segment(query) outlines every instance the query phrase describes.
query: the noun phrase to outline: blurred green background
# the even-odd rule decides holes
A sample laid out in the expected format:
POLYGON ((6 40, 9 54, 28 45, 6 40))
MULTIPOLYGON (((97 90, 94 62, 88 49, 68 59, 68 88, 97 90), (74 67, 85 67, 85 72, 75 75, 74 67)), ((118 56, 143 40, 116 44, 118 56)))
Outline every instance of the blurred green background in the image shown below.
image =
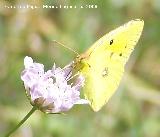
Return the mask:
POLYGON ((46 115, 38 111, 19 129, 11 137, 99 137, 160 137, 160 0, 98 0, 43 0, 19 0, 15 1, 7 0, 1 0, 0 3, 0 136, 2 136, 19 122, 32 107, 26 97, 24 88, 20 76, 21 72, 24 68, 23 64, 23 60, 26 55, 30 56, 36 61, 44 64, 47 69, 51 68, 54 62, 59 66, 63 67, 74 59, 75 55, 70 51, 52 42, 52 40, 56 40, 75 50, 81 54, 98 39, 109 31, 127 22, 132 19, 138 18, 143 19, 145 23, 144 30, 139 42, 126 67, 126 71, 120 86, 117 91, 107 104, 97 113, 93 112, 89 106, 76 106, 69 112, 64 115, 46 115), (5 5, 23 5, 29 4, 41 6, 44 4, 53 5, 75 5, 79 6, 83 5, 97 5, 97 8, 83 8, 65 9, 61 8, 53 9, 45 9, 41 8, 35 9, 5 8, 5 5))

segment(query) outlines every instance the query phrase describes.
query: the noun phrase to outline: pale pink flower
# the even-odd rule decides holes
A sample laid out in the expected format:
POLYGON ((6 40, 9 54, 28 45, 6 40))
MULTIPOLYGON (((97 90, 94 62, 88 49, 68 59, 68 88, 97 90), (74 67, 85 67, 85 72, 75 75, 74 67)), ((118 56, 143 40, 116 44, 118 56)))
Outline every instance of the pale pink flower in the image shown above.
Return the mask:
POLYGON ((24 63, 25 69, 22 71, 21 78, 24 83, 27 95, 29 98, 33 106, 37 106, 37 108, 44 112, 53 113, 57 113, 67 111, 72 108, 75 104, 88 104, 88 101, 80 98, 80 91, 79 93, 80 88, 84 85, 84 78, 80 74, 77 79, 75 83, 73 83, 69 84, 68 81, 71 77, 72 75, 71 66, 69 65, 62 69, 54 64, 53 68, 52 69, 45 72, 44 69, 44 65, 39 63, 34 63, 31 57, 26 56, 24 59, 24 63))

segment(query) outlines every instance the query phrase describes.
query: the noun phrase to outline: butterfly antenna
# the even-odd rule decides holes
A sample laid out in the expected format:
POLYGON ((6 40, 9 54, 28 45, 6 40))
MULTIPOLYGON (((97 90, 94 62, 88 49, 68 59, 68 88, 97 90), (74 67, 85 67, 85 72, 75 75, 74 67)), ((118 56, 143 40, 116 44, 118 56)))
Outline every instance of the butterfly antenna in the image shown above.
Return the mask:
POLYGON ((55 40, 52 41, 55 43, 56 43, 69 50, 76 54, 78 57, 79 55, 80 54, 71 48, 67 46, 66 46, 62 43, 55 40))

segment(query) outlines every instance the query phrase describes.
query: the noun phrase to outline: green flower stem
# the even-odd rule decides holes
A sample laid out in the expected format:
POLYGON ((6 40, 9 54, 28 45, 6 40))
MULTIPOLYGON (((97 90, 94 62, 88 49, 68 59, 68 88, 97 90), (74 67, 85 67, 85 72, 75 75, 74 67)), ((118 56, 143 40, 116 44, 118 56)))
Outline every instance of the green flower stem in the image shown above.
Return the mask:
POLYGON ((5 137, 8 137, 14 132, 27 120, 35 111, 36 109, 37 111, 37 107, 34 106, 26 116, 22 119, 18 125, 5 135, 5 137))

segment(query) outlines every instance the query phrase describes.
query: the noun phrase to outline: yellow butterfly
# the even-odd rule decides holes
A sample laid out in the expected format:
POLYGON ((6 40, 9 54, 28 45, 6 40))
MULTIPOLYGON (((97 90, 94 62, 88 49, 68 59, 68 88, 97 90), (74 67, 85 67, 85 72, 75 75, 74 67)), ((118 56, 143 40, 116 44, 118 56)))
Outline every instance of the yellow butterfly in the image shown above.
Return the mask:
POLYGON ((144 25, 144 21, 139 19, 135 19, 130 21, 122 26, 121 26, 105 35, 93 44, 87 51, 76 58, 74 62, 74 70, 76 70, 83 74, 85 78, 84 95, 86 99, 88 99, 93 110, 96 111, 100 110, 103 105, 108 101, 118 87, 124 71, 124 67, 129 57, 140 37, 144 25))

